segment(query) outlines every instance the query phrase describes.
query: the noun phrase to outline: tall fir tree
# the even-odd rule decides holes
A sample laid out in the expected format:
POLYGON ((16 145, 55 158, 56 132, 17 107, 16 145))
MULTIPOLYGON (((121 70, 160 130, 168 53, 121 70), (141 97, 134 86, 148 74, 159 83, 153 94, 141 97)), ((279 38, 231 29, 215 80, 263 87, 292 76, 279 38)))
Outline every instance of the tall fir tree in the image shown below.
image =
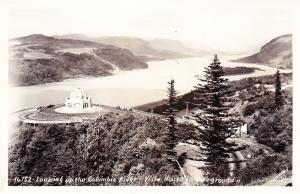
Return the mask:
POLYGON ((275 75, 275 107, 278 108, 282 107, 284 104, 284 99, 281 87, 281 82, 280 73, 278 69, 275 75))
POLYGON ((169 83, 168 81, 168 89, 167 87, 168 96, 167 103, 168 107, 165 113, 166 117, 167 126, 165 132, 165 143, 167 150, 167 156, 168 158, 174 165, 176 168, 175 160, 177 160, 175 148, 176 144, 177 144, 175 136, 177 123, 176 120, 176 113, 178 112, 175 108, 175 104, 177 101, 177 96, 178 92, 175 89, 175 85, 174 87, 175 82, 173 78, 169 83))
POLYGON ((199 111, 193 113, 193 117, 197 123, 195 126, 197 135, 196 140, 199 140, 195 143, 200 147, 200 153, 197 159, 204 162, 205 166, 203 167, 204 173, 208 178, 222 178, 229 177, 228 160, 231 156, 231 154, 243 148, 232 142, 227 141, 231 137, 236 133, 237 128, 242 125, 242 120, 238 117, 236 113, 229 113, 230 108, 232 108, 231 98, 234 94, 227 79, 223 78, 224 72, 223 68, 216 54, 211 64, 206 67, 204 73, 204 78, 198 78, 199 82, 195 87, 195 93, 197 97, 199 111))

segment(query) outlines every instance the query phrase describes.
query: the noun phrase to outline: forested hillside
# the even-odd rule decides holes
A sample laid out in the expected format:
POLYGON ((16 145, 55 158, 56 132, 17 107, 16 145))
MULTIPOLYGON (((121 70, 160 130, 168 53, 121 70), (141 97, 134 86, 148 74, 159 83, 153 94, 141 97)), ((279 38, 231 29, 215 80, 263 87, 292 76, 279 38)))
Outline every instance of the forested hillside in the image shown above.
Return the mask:
POLYGON ((206 67, 205 76, 206 80, 200 79, 194 90, 182 96, 177 97, 176 83, 174 79, 168 82, 165 104, 152 107, 147 110, 162 115, 148 114, 133 109, 125 110, 121 113, 104 113, 95 120, 74 124, 25 124, 21 122, 16 124, 16 133, 10 138, 9 155, 9 185, 195 185, 262 185, 282 172, 288 181, 283 186, 290 185, 293 167, 292 162, 293 116, 292 73, 281 74, 279 70, 273 75, 247 78, 230 82, 223 77, 225 72, 216 54, 211 64, 206 67), (182 112, 186 110, 186 103, 191 104, 184 117, 182 112), (188 181, 185 176, 193 177, 193 181, 188 181), (246 125, 246 132, 240 129, 246 125), (57 181, 47 181, 56 177, 57 181), (198 176, 205 177, 198 181, 198 176), (229 179, 234 179, 230 182, 225 182, 229 179), (131 111, 135 112, 134 116, 131 111))
POLYGON ((115 70, 129 70, 143 68, 147 68, 148 66, 141 57, 137 57, 128 50, 89 41, 65 39, 57 39, 55 38, 37 34, 10 40, 9 55, 9 80, 11 85, 29 85, 59 81, 70 78, 93 76, 101 76, 112 75, 115 70))
MULTIPOLYGON (((18 130, 17 134, 10 140, 11 144, 9 150, 9 184, 12 185, 118 185, 181 185, 181 182, 168 181, 163 179, 160 181, 146 181, 147 176, 156 177, 178 176, 179 172, 165 157, 166 151, 164 131, 166 126, 160 119, 153 117, 145 117, 137 118, 129 114, 125 115, 117 114, 108 114, 100 117, 96 120, 92 122, 79 124, 39 125, 35 127, 27 124, 21 124, 17 126, 18 130), (19 183, 15 181, 16 177, 22 178, 26 176, 33 178, 42 177, 63 177, 64 182, 60 183, 55 182, 47 183, 32 181, 19 183), (95 182, 75 182, 69 183, 65 181, 68 177, 91 178, 115 178, 117 181, 109 182, 105 181, 95 182), (136 177, 135 182, 122 182, 121 177, 136 177)), ((177 131, 176 138, 179 141, 183 141, 193 136, 192 132, 188 130, 190 128, 180 126, 186 130, 177 131)))
POLYGON ((180 58, 196 56, 201 56, 205 54, 210 53, 209 51, 204 51, 204 49, 200 50, 189 48, 183 43, 181 41, 168 39, 158 39, 148 40, 136 37, 120 36, 94 36, 92 37, 87 35, 81 34, 67 34, 63 35, 58 35, 54 37, 61 39, 86 40, 96 42, 103 44, 116 46, 116 47, 128 49, 136 55, 141 56, 147 60, 162 60, 176 58, 180 58))
POLYGON ((292 58, 292 37, 291 33, 286 35, 282 35, 273 39, 269 42, 262 46, 259 52, 249 56, 238 59, 233 61, 237 62, 252 63, 259 63, 269 65, 274 67, 283 68, 292 68, 293 61, 292 58))

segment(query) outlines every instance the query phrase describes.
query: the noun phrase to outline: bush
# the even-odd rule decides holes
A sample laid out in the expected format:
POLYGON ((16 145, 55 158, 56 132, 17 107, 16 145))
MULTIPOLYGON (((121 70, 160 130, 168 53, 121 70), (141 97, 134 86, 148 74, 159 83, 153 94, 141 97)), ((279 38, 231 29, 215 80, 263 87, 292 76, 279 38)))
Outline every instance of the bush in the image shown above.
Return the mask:
POLYGON ((288 169, 291 170, 291 156, 286 155, 276 154, 277 155, 263 156, 259 156, 255 158, 254 158, 249 162, 247 167, 244 169, 238 170, 236 173, 236 178, 240 179, 240 184, 245 185, 251 183, 251 182, 256 180, 265 178, 274 174, 277 174, 284 170, 288 169))
MULTIPOLYGON (((14 140, 11 144, 9 151, 9 185, 50 185, 47 183, 20 183, 14 182, 15 177, 29 176, 34 178, 38 176, 43 177, 61 176, 65 179, 68 177, 78 177, 85 178, 98 176, 103 178, 115 176, 116 177, 134 175, 142 179, 147 176, 162 176, 162 171, 170 175, 179 175, 177 169, 170 167, 165 167, 172 165, 165 157, 166 147, 165 149, 163 133, 166 125, 158 118, 148 117, 137 118, 132 115, 107 114, 102 116, 91 122, 78 124, 40 125, 35 127, 25 124, 19 126, 19 132, 14 140)), ((144 184, 141 182, 105 183, 68 183, 64 182, 56 185, 135 185, 144 184)), ((163 182, 149 183, 155 185, 174 185, 174 182, 163 182)))
POLYGON ((255 113, 256 109, 256 104, 254 103, 251 103, 247 104, 247 105, 243 110, 243 116, 250 116, 255 113))
POLYGON ((177 125, 176 128, 177 129, 175 134, 176 142, 186 142, 188 140, 194 139, 195 137, 195 133, 194 126, 191 124, 185 123, 181 123, 177 125))
POLYGON ((272 148, 277 152, 281 152, 285 151, 286 147, 292 144, 292 107, 287 104, 284 108, 274 113, 268 113, 265 111, 260 111, 259 117, 255 118, 253 122, 249 125, 250 131, 252 131, 258 142, 266 145, 272 148))

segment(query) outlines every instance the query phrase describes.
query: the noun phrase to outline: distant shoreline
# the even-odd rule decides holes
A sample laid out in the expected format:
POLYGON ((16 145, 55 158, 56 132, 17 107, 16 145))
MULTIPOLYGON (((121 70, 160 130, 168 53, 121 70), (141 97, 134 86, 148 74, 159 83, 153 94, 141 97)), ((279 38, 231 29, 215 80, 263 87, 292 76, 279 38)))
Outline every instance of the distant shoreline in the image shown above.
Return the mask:
MULTIPOLYGON (((159 101, 154 101, 146 103, 133 107, 131 108, 134 109, 147 112, 151 110, 153 110, 158 107, 164 106, 167 103, 163 100, 157 100, 159 101)), ((253 77, 245 78, 238 80, 231 81, 231 82, 233 85, 234 86, 239 85, 243 85, 242 82, 247 82, 247 79, 253 79, 254 83, 262 81, 266 83, 267 85, 270 81, 269 80, 271 79, 272 75, 265 75, 263 76, 257 76, 253 77)), ((282 78, 283 82, 290 82, 292 79, 292 73, 282 73, 282 78)), ((192 90, 191 92, 188 92, 177 97, 180 98, 189 98, 188 96, 192 94, 192 90)), ((254 69, 256 69, 255 67, 254 69)))
MULTIPOLYGON (((77 75, 59 79, 57 80, 47 80, 34 83, 32 82, 19 84, 9 83, 9 86, 12 87, 25 87, 36 86, 40 85, 53 83, 67 81, 67 80, 80 79, 95 78, 99 78, 104 77, 117 75, 115 73, 109 72, 110 73, 105 73, 102 75, 92 76, 94 75, 86 75, 80 74, 82 75, 77 75)), ((193 58, 195 57, 198 58, 197 56, 193 56, 192 58, 191 56, 172 58, 164 58, 166 59, 151 58, 145 59, 143 58, 148 56, 137 56, 137 57, 142 59, 145 63, 152 62, 156 62, 170 60, 184 59, 193 58)), ((148 66, 144 68, 143 67, 139 68, 136 68, 128 70, 119 70, 122 71, 127 71, 140 70, 147 69, 150 67, 148 66)))
MULTIPOLYGON (((100 76, 86 75, 80 75, 64 78, 57 80, 46 80, 43 82, 32 83, 28 83, 23 85, 15 84, 10 84, 10 87, 25 87, 36 86, 45 84, 49 84, 58 82, 62 82, 75 79, 80 79, 95 78, 99 78, 109 76, 113 76, 117 74, 111 73, 106 73, 108 74, 98 75, 100 76)), ((224 67, 225 75, 226 76, 228 76, 241 75, 254 73, 256 70, 261 71, 265 71, 259 68, 249 67, 237 66, 235 67, 224 67)), ((173 60, 190 58, 192 57, 183 57, 181 58, 167 59, 155 60, 145 61, 148 62, 152 62, 169 60, 173 60)), ((121 70, 123 71, 127 71, 138 70, 147 69, 150 67, 149 66, 145 68, 138 68, 130 70, 121 70)))

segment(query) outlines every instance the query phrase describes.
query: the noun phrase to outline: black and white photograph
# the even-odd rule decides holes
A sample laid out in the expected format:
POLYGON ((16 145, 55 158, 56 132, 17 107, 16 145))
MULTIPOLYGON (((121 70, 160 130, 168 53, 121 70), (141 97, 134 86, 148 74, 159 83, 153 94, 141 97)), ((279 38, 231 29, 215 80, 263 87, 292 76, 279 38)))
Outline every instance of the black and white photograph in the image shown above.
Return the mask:
POLYGON ((127 186, 165 186, 186 187, 221 186, 238 187, 247 186, 294 187, 293 176, 293 116, 293 82, 293 52, 294 26, 292 1, 270 0, 150 0, 8 0, 8 65, 7 69, 8 85, 8 110, 7 138, 7 169, 5 185, 9 187, 30 186, 85 186, 112 187, 127 186))

